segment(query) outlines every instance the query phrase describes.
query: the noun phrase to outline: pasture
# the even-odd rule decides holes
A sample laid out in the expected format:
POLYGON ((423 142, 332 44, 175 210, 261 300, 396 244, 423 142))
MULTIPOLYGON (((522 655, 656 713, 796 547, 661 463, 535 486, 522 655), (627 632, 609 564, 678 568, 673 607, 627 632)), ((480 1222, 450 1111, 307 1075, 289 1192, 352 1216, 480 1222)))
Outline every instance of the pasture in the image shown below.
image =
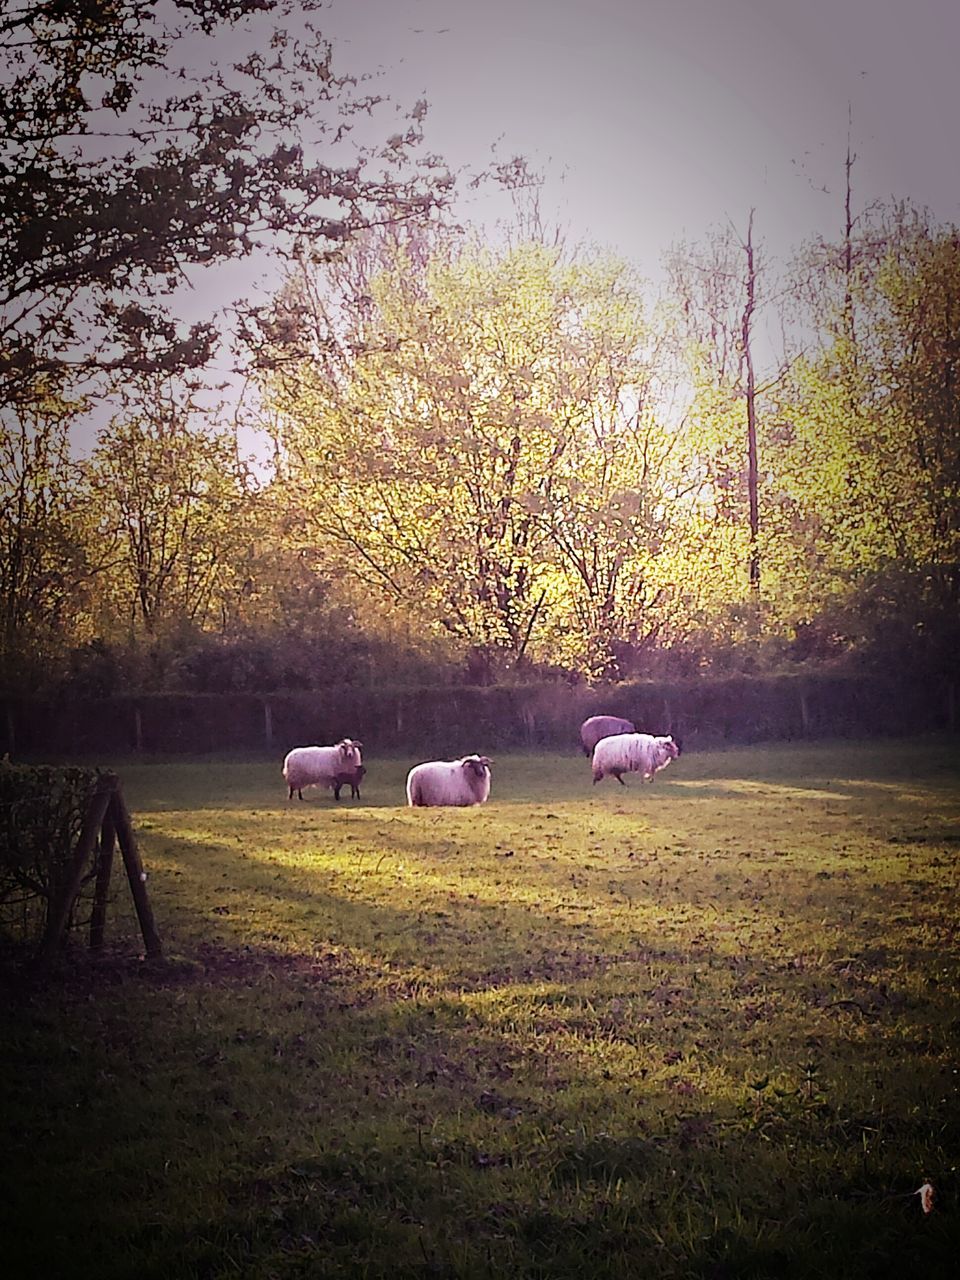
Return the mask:
POLYGON ((406 761, 371 758, 359 803, 314 790, 288 803, 277 761, 116 764, 135 823, 167 961, 154 967, 136 960, 138 937, 125 885, 115 888, 108 955, 93 962, 78 948, 49 983, 28 986, 6 974, 0 1040, 3 1059, 3 1255, 7 1275, 85 1278, 500 1277, 893 1278, 951 1276, 960 1247, 960 945, 957 908, 960 802, 955 747, 930 741, 777 745, 683 756, 650 785, 592 784, 584 757, 494 754, 492 800, 481 810, 404 809, 406 761), (924 1215, 916 1190, 928 1180, 937 1190, 934 1211, 924 1215))

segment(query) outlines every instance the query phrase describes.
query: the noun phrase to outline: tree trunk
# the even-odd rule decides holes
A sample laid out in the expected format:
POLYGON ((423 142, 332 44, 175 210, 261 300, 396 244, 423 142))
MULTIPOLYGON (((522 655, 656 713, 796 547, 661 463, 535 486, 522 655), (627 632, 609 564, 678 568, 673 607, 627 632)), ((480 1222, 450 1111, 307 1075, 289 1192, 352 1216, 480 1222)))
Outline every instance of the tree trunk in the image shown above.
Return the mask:
POLYGON ((751 344, 753 315, 756 303, 756 270, 752 237, 753 211, 751 209, 748 222, 747 238, 744 246, 747 266, 745 282, 746 297, 742 318, 741 332, 742 354, 746 375, 745 388, 747 411, 747 431, 749 523, 750 532, 749 581, 752 589, 758 592, 760 584, 758 476, 758 457, 756 415, 756 383, 751 344))

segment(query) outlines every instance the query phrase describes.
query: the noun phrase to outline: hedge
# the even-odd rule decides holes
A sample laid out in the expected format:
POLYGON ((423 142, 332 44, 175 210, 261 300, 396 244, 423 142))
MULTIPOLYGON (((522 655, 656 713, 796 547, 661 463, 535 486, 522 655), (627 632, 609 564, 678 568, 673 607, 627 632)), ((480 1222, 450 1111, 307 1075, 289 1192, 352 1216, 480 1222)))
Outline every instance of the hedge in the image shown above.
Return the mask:
POLYGON ((680 735, 686 748, 805 737, 889 735, 956 731, 956 689, 951 679, 907 676, 874 677, 808 674, 795 676, 742 676, 674 682, 637 682, 603 686, 573 686, 562 682, 486 687, 380 688, 345 686, 335 691, 252 694, 153 694, 92 700, 66 698, 54 704, 7 697, 0 704, 0 741, 13 759, 99 757, 114 759, 139 754, 273 753, 280 757, 293 745, 334 742, 345 735, 360 739, 368 753, 450 753, 511 748, 577 750, 579 724, 589 715, 601 712, 625 716, 647 731, 680 735))
MULTIPOLYGON (((99 777, 94 769, 20 766, 0 761, 0 945, 37 946, 46 932, 52 905, 62 897, 71 872, 77 840, 99 777)), ((96 870, 95 864, 84 883, 90 883, 96 870)))

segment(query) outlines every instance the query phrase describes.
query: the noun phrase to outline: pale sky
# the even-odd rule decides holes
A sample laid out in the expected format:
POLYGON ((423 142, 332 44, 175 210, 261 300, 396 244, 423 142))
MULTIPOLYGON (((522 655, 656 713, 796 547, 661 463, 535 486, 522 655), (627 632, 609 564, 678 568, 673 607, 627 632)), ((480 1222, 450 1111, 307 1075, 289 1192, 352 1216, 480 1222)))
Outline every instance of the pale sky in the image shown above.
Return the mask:
MULTIPOLYGON (((750 207, 756 208, 754 234, 771 266, 816 233, 838 239, 843 227, 843 170, 850 110, 852 117, 854 207, 904 197, 929 207, 939 221, 960 223, 960 0, 487 0, 330 0, 312 20, 333 41, 335 71, 369 76, 360 89, 390 97, 391 105, 374 114, 372 139, 384 141, 420 97, 429 101, 424 148, 444 156, 451 167, 478 169, 520 153, 545 177, 539 207, 545 224, 560 227, 569 240, 613 248, 656 285, 663 253, 678 239, 696 241, 713 227, 731 222, 743 233, 750 207)), ((209 307, 241 295, 271 292, 280 275, 278 265, 246 261, 221 266, 211 280, 198 276, 177 302, 185 319, 208 319, 209 307)), ((503 198, 466 193, 457 211, 460 220, 491 226, 510 211, 503 198)), ((210 372, 239 390, 226 350, 210 372)), ((88 447, 101 414, 87 423, 77 447, 88 447)), ((220 41, 215 54, 225 65, 234 51, 220 41)))
MULTIPOLYGON (((611 246, 653 276, 663 252, 677 238, 697 239, 710 226, 730 219, 742 229, 750 206, 756 206, 756 229, 773 253, 785 254, 817 230, 835 236, 842 228, 843 173, 849 105, 853 119, 854 195, 860 201, 908 197, 929 206, 941 221, 960 221, 960 73, 960 0, 580 0, 332 0, 320 23, 333 40, 340 69, 378 73, 373 83, 402 106, 427 98, 426 144, 454 164, 483 164, 494 142, 502 159, 521 152, 546 176, 541 212, 579 238, 611 246)), ((465 210, 482 221, 490 212, 480 200, 465 210)))

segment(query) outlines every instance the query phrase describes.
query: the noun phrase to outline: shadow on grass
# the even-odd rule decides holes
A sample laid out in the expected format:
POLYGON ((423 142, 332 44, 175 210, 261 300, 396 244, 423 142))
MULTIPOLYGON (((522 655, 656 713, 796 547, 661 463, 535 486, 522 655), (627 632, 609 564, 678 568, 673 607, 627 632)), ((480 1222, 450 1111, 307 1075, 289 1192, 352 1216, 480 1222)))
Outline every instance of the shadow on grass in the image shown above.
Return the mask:
MULTIPOLYGON (((947 1170, 960 1137, 956 1087, 955 931, 950 899, 918 879, 887 886, 735 849, 728 860, 690 853, 643 845, 633 812, 586 867, 559 856, 572 830, 588 834, 594 817, 506 798, 504 808, 527 805, 506 837, 483 825, 489 816, 347 810, 316 833, 306 805, 264 846, 255 808, 258 782, 231 798, 234 841, 173 837, 153 822, 142 835, 168 965, 146 966, 118 948, 2 1001, 5 1258, 17 1276, 150 1277, 460 1276, 781 1278, 952 1275, 958 1232, 956 1181, 947 1170), (927 1222, 910 1194, 927 1173, 938 1182, 939 1211, 927 1222), (765 938, 720 932, 755 912, 765 938), (290 863, 299 839, 314 841, 317 863, 290 863), (324 849, 353 835, 350 857, 324 861, 324 849), (471 876, 491 878, 504 881, 475 899, 471 876), (508 880, 542 897, 509 902, 508 880), (558 857, 523 855, 521 836, 558 857), (569 904, 584 913, 574 924, 558 909, 569 904), (754 1100, 747 1082, 771 1075, 754 1100), (393 874, 401 860, 424 876, 393 874)), ((686 790, 650 787, 666 830, 686 790)), ((693 814, 696 827, 718 797, 706 795, 693 814)))
MULTIPOLYGON (((893 1257, 924 1261, 924 1275, 939 1276, 957 1241, 955 1209, 921 1238, 915 1213, 891 1212, 874 1187, 897 1166, 839 1165, 860 1134, 891 1123, 841 1100, 780 1112, 765 1130, 712 1093, 688 1084, 699 1057, 720 1052, 723 1011, 706 1012, 649 985, 641 956, 630 957, 624 977, 647 989, 659 1020, 642 1031, 648 1066, 672 1060, 676 1075, 642 1074, 630 1043, 610 1038, 603 991, 590 991, 574 1024, 536 993, 540 1018, 522 1027, 486 1015, 455 982, 436 988, 340 946, 291 949, 243 940, 195 939, 186 957, 148 967, 117 953, 81 963, 3 1010, 9 1083, 18 1080, 5 1121, 7 1256, 18 1276, 66 1274, 100 1280, 136 1275, 433 1276, 453 1275, 788 1277, 893 1275, 893 1257)), ((952 1143, 958 1135, 941 1114, 924 1118, 904 1102, 895 1144, 952 1143)), ((412 914, 381 905, 352 904, 351 924, 374 932, 401 929, 412 914)), ((723 959, 703 951, 660 956, 674 967, 672 993, 691 989, 692 970, 723 959)), ((819 1030, 816 1054, 841 1063, 849 1052, 848 1033, 838 1026, 833 1042, 819 1030)), ((550 971, 546 981, 578 988, 585 975, 550 971)), ((280 890, 294 904, 309 892, 280 890)), ((216 850, 201 853, 216 871, 216 850)))

